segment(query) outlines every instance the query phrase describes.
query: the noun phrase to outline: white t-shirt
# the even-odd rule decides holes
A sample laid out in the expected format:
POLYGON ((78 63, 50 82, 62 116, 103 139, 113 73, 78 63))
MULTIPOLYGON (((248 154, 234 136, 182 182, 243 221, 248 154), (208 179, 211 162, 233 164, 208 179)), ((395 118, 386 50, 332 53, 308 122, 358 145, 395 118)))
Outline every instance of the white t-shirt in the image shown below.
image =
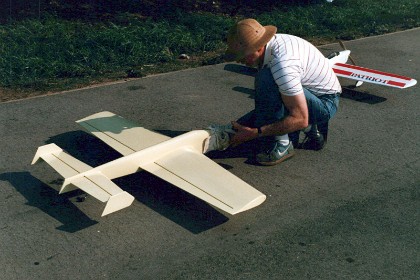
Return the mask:
POLYGON ((264 61, 264 66, 270 67, 274 79, 279 88, 281 94, 291 96, 296 95, 303 92, 303 87, 309 90, 313 93, 318 96, 326 94, 335 94, 341 92, 341 87, 338 80, 327 59, 315 46, 303 39, 292 35, 282 34, 276 34, 266 46, 264 61))

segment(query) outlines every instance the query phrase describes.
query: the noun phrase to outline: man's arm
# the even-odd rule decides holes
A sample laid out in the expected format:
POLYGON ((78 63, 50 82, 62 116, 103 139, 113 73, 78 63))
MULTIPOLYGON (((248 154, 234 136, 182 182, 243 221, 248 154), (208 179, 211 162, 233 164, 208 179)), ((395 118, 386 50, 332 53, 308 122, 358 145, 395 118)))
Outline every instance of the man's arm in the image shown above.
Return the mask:
MULTIPOLYGON (((285 106, 289 110, 289 115, 283 119, 274 123, 262 126, 260 136, 283 135, 308 127, 309 117, 305 95, 302 91, 300 94, 292 96, 280 95, 285 106)), ((231 139, 231 145, 236 146, 242 143, 249 141, 258 137, 258 129, 243 126, 236 122, 232 122, 233 127, 236 131, 235 135, 231 139)))

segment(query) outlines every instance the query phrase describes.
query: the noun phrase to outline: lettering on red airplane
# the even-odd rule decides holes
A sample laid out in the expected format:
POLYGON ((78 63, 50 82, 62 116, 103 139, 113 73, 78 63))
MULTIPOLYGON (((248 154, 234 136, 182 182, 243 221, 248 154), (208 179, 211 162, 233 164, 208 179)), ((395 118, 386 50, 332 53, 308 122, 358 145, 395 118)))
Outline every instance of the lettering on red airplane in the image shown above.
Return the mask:
POLYGON ((360 79, 368 81, 380 83, 387 84, 388 82, 388 80, 386 80, 379 78, 366 75, 354 73, 351 73, 350 76, 360 79))

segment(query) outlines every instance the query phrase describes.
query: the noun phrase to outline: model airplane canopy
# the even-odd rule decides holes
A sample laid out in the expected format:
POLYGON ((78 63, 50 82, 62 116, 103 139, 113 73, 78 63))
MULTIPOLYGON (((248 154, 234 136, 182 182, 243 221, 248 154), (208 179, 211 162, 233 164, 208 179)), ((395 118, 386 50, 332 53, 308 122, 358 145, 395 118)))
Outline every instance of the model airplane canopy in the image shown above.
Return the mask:
POLYGON ((42 158, 66 179, 59 193, 79 188, 101 201, 107 203, 102 216, 129 206, 135 198, 121 189, 111 181, 112 179, 145 170, 184 190, 218 208, 230 214, 235 214, 257 206, 265 200, 266 196, 203 155, 203 147, 205 139, 209 138, 209 133, 203 129, 189 132, 174 138, 168 137, 145 129, 110 112, 102 112, 77 121, 77 122, 94 135, 121 153, 123 157, 94 168, 87 165, 69 155, 56 145, 52 144, 39 147, 33 161, 33 164, 42 158))

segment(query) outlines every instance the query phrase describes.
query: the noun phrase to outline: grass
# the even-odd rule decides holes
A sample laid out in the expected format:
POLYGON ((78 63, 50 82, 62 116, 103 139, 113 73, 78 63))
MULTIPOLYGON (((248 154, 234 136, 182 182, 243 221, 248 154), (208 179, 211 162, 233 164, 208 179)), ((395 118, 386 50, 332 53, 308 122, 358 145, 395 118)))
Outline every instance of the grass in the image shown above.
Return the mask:
MULTIPOLYGON (((179 11, 168 16, 154 19, 126 13, 120 14, 109 21, 99 22, 68 20, 46 15, 39 19, 23 20, 0 25, 0 97, 3 92, 41 93, 47 91, 58 91, 105 81, 144 76, 153 73, 160 73, 190 67, 222 62, 225 35, 230 26, 238 19, 223 14, 201 13, 189 13, 179 11), (182 52, 187 54, 193 58, 189 60, 177 59, 182 52)), ((352 39, 391 32, 420 26, 420 3, 416 0, 346 0, 338 0, 331 3, 321 2, 311 5, 283 7, 264 13, 248 13, 241 17, 254 17, 264 24, 278 25, 279 32, 293 34, 307 39, 317 44, 331 42, 337 39, 352 39)))

